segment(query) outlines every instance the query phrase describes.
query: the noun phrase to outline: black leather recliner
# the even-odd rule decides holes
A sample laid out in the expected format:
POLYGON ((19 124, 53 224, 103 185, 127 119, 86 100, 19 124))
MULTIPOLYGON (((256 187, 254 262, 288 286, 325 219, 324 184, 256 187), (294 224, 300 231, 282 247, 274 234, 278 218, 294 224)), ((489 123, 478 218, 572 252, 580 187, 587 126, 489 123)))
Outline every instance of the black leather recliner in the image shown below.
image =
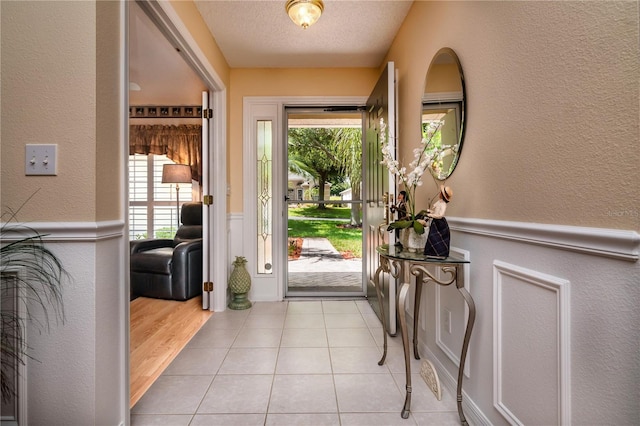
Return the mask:
POLYGON ((131 241, 130 248, 130 278, 132 298, 139 296, 175 300, 188 300, 202 293, 202 202, 197 202, 183 204, 181 211, 181 225, 173 239, 147 239, 131 241))

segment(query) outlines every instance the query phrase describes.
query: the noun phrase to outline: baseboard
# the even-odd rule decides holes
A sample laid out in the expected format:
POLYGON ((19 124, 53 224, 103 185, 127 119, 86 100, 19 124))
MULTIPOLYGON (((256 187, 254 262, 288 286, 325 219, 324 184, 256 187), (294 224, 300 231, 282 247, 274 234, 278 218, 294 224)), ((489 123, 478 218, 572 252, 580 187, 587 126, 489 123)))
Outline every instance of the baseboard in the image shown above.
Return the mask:
MULTIPOLYGON (((457 391, 457 377, 452 376, 431 350, 423 343, 419 343, 419 350, 422 358, 427 359, 432 363, 436 370, 441 383, 455 398, 457 391)), ((470 425, 492 425, 490 421, 484 414, 479 407, 464 390, 464 383, 463 381, 462 396, 462 404, 465 417, 467 421, 470 425)), ((408 335, 413 335, 413 330, 408 330, 408 335)))

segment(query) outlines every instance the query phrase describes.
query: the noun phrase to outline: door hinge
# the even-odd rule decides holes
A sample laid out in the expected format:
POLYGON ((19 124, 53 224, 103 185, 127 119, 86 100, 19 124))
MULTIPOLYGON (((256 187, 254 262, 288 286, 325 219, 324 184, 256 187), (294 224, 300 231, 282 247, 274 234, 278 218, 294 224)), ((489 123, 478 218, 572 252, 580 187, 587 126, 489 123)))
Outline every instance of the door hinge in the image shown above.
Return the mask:
POLYGON ((211 195, 204 195, 203 198, 203 204, 206 205, 212 205, 213 203, 213 196, 211 195))
POLYGON ((214 118, 213 117, 213 110, 208 108, 202 110, 202 117, 206 119, 214 118))
POLYGON ((203 290, 204 292, 208 292, 213 291, 213 282, 204 282, 203 285, 203 290))

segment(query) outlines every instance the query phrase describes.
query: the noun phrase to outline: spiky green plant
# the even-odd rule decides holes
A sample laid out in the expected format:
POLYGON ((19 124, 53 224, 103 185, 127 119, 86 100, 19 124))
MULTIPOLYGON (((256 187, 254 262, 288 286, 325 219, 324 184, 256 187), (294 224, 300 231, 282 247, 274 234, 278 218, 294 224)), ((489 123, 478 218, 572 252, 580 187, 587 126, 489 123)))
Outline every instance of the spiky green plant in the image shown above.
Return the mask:
POLYGON ((2 401, 9 402, 17 395, 13 378, 18 376, 17 366, 25 364, 27 358, 34 359, 30 354, 30 348, 24 338, 26 324, 30 321, 38 331, 48 331, 51 321, 64 322, 62 290, 63 285, 70 277, 59 258, 44 245, 43 236, 36 230, 16 221, 17 212, 7 208, 2 215, 2 225, 0 231, 0 296, 2 300, 0 343, 2 362, 0 369, 0 382, 2 401), (6 309, 8 302, 13 306, 15 296, 24 307, 24 317, 16 309, 6 309), (42 311, 43 315, 34 315, 36 310, 42 311))

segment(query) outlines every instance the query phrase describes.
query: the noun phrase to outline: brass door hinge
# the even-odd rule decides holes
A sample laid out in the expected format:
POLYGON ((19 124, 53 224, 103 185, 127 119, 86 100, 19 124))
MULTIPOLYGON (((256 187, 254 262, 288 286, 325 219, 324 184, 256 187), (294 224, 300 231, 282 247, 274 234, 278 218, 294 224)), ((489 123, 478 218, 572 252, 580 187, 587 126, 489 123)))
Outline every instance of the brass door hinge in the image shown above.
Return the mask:
POLYGON ((211 109, 203 109, 202 112, 202 117, 206 119, 214 118, 213 117, 213 110, 211 109))
POLYGON ((213 203, 213 196, 211 195, 204 195, 203 198, 203 204, 206 205, 212 205, 213 203))
POLYGON ((203 285, 203 290, 204 292, 208 292, 213 291, 213 282, 204 282, 203 285))

